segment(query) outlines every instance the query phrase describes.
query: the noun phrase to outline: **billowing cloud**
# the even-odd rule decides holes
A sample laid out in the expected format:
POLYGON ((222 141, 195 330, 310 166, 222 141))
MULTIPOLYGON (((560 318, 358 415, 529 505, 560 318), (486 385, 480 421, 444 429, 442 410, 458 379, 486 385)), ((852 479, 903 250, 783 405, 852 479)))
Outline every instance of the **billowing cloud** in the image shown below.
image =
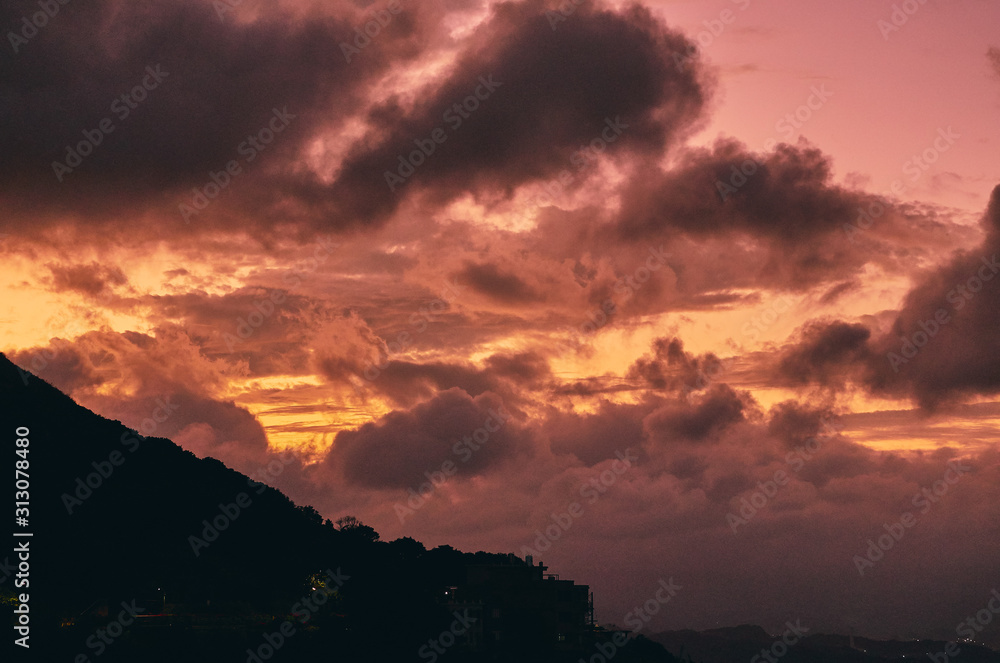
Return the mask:
POLYGON ((834 322, 827 324, 813 322, 802 331, 800 343, 788 351, 780 360, 779 371, 786 377, 795 382, 802 383, 817 382, 825 385, 831 382, 843 383, 842 372, 858 362, 867 359, 869 351, 866 345, 872 332, 863 325, 834 322))
POLYGON ((89 332, 71 342, 65 339, 55 339, 46 346, 12 353, 11 360, 73 396, 77 402, 107 417, 118 419, 144 436, 169 437, 201 456, 214 456, 244 472, 267 462, 268 443, 263 427, 252 413, 220 395, 225 377, 216 365, 205 359, 186 335, 175 330, 162 329, 157 336, 132 333, 89 332))
POLYGON ((695 357, 684 351, 682 342, 678 337, 656 339, 653 344, 651 354, 642 357, 628 368, 627 377, 642 379, 650 389, 689 392, 704 389, 723 368, 723 362, 713 354, 709 353, 701 357, 695 357))
MULTIPOLYGON (((473 396, 493 391, 505 397, 512 408, 524 398, 524 392, 541 386, 550 375, 548 365, 540 355, 528 352, 515 354, 495 354, 486 358, 484 368, 465 363, 437 361, 416 362, 382 357, 367 363, 352 382, 372 392, 386 396, 397 406, 408 407, 449 389, 458 388, 473 396)), ((337 378, 341 373, 332 371, 328 361, 319 367, 324 377, 337 378)))
POLYGON ((674 404, 668 404, 649 415, 643 423, 654 441, 666 444, 702 442, 718 434, 727 428, 746 420, 748 416, 747 394, 740 394, 724 383, 711 386, 703 395, 696 398, 693 406, 674 404))
POLYGON ((374 149, 368 140, 349 155, 332 189, 332 196, 350 200, 347 215, 364 219, 391 213, 405 194, 419 188, 435 200, 448 200, 464 191, 507 195, 518 185, 555 176, 569 164, 573 153, 604 133, 616 137, 626 130, 631 141, 625 151, 656 154, 677 138, 700 116, 706 97, 696 68, 679 71, 671 54, 687 50, 689 41, 664 27, 648 10, 636 6, 620 13, 584 5, 575 10, 573 18, 553 30, 541 1, 496 4, 490 20, 476 29, 471 46, 461 54, 449 76, 409 111, 393 98, 372 110, 368 119, 376 126, 375 133, 384 137, 374 149))
POLYGON ((120 268, 113 266, 109 267, 93 262, 89 264, 69 265, 48 265, 52 275, 52 284, 54 289, 58 291, 69 290, 92 296, 97 295, 114 286, 119 286, 127 283, 127 278, 120 268))
POLYGON ((342 465, 344 476, 353 483, 363 486, 405 488, 418 485, 428 480, 424 473, 439 472, 444 463, 449 462, 466 477, 482 473, 526 449, 524 434, 496 395, 484 394, 473 398, 463 391, 456 388, 442 392, 427 402, 418 405, 409 411, 396 411, 386 415, 383 420, 366 424, 355 430, 341 432, 336 438, 326 463, 342 465))
POLYGON ((997 352, 1000 347, 995 331, 1000 323, 1000 289, 997 285, 1000 266, 1000 187, 996 187, 981 224, 986 235, 982 245, 974 249, 956 252, 948 262, 921 275, 886 329, 871 319, 867 324, 815 321, 806 327, 798 344, 786 350, 780 360, 780 373, 795 382, 842 386, 848 377, 877 394, 913 398, 924 408, 932 409, 944 402, 954 402, 964 396, 996 394, 1000 389, 1000 365, 997 352))
POLYGON ((550 440, 551 451, 558 454, 571 454, 587 465, 592 466, 603 460, 615 458, 615 454, 629 448, 640 449, 644 438, 642 419, 650 410, 649 404, 623 405, 602 400, 594 414, 583 414, 554 410, 545 418, 542 429, 550 440))
POLYGON ((365 96, 368 87, 396 65, 422 53, 417 47, 454 48, 440 33, 441 8, 433 4, 400 12, 369 47, 348 59, 341 44, 353 44, 366 17, 362 12, 274 7, 220 20, 211 6, 184 1, 151 10, 109 2, 83 9, 68 7, 26 49, 32 57, 7 57, 2 94, 10 100, 4 117, 9 186, 0 202, 16 222, 51 220, 68 210, 106 226, 125 213, 141 218, 149 214, 176 221, 173 233, 197 227, 253 227, 266 234, 270 213, 313 228, 349 226, 383 220, 410 190, 421 189, 440 202, 469 189, 507 193, 522 183, 547 177, 564 167, 573 152, 622 118, 633 140, 627 151, 654 154, 679 137, 700 114, 706 97, 697 73, 677 71, 670 57, 689 43, 638 7, 619 13, 586 6, 558 31, 551 30, 542 2, 500 4, 458 52, 456 66, 421 92, 415 104, 393 94, 372 104, 365 96), (423 148, 422 163, 405 187, 390 191, 384 173, 398 170, 398 159, 423 148), (86 37, 107 31, 116 35, 112 46, 93 50, 86 37), (365 127, 362 138, 343 146, 350 121, 365 127), (63 121, 63 109, 74 108, 74 122, 63 121))
MULTIPOLYGON (((347 16, 323 15, 299 21, 287 9, 273 8, 253 18, 221 20, 212 5, 185 1, 151 7, 107 1, 82 7, 69 5, 17 54, 4 56, 5 77, 0 93, 12 103, 5 103, 3 151, 8 154, 2 175, 9 182, 2 203, 16 222, 68 212, 97 219, 139 211, 171 191, 178 197, 185 188, 210 183, 210 171, 224 173, 228 161, 240 161, 247 170, 281 172, 283 164, 319 126, 341 119, 358 104, 357 87, 377 69, 386 67, 385 55, 374 49, 349 68, 337 44, 354 36, 347 16), (102 34, 102 48, 94 48, 93 39, 102 34), (260 157, 258 163, 249 163, 252 154, 260 157), (266 132, 256 143, 247 140, 266 132)), ((20 1, 13 14, 30 14, 38 5, 20 1)))
POLYGON ((520 303, 535 301, 542 299, 540 295, 515 274, 504 271, 492 264, 477 265, 468 263, 458 275, 460 279, 467 281, 477 291, 489 297, 503 302, 520 303))
POLYGON ((952 401, 961 396, 974 394, 993 395, 1000 392, 1000 339, 996 333, 1000 319, 1000 187, 996 187, 982 222, 987 237, 980 247, 957 253, 949 263, 925 276, 909 293, 890 331, 874 341, 870 383, 878 392, 910 392, 924 407, 932 407, 943 401, 952 401))

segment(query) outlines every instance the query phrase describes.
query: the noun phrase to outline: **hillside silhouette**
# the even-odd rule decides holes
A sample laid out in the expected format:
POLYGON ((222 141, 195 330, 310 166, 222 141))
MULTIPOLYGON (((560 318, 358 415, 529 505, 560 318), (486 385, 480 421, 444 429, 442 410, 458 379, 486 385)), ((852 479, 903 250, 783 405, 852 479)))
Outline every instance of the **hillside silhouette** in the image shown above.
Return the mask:
MULTIPOLYGON (((30 526, 31 659, 15 646, 16 660, 111 660, 244 662, 258 660, 417 661, 439 656, 422 646, 454 624, 456 608, 442 599, 444 590, 465 585, 470 567, 526 566, 524 561, 509 554, 463 553, 445 545, 429 550, 410 537, 384 543, 373 529, 349 517, 333 523, 308 506, 297 506, 278 490, 259 484, 211 458, 200 459, 166 439, 142 436, 118 422, 98 416, 0 354, 0 428, 11 442, 18 427, 29 428, 30 526), (323 606, 302 602, 322 592, 323 606), (120 616, 128 627, 107 626, 120 616), (254 653, 276 649, 267 659, 254 653), (280 637, 282 624, 294 634, 280 637), (205 525, 218 525, 215 538, 205 525)), ((519 636, 493 648, 488 659, 466 647, 453 646, 439 660, 575 661, 594 652, 584 648, 554 650, 532 626, 545 620, 536 606, 524 605, 519 636)), ((675 659, 661 647, 640 637, 617 652, 617 660, 672 663, 675 659)), ((1 573, 0 596, 12 606, 14 577, 1 573)))

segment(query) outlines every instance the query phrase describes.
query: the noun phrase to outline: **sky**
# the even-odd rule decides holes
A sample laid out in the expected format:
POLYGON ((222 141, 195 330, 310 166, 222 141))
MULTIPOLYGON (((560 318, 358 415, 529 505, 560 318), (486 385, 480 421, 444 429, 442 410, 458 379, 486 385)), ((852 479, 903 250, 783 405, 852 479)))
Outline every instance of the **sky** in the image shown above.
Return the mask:
MULTIPOLYGON (((530 0, 135 2, 68 3, 46 17, 34 2, 4 2, 0 74, 0 350, 92 410, 259 478, 332 519, 353 514, 389 540, 408 535, 429 545, 533 555, 562 576, 592 586, 599 622, 620 624, 669 578, 682 589, 649 623, 648 631, 756 623, 777 633, 788 619, 819 631, 886 637, 962 638, 955 626, 985 607, 1000 582, 1000 277, 1000 124, 1000 4, 983 0, 797 2, 530 0)), ((1000 628, 994 622, 973 637, 1000 646, 1000 628)))

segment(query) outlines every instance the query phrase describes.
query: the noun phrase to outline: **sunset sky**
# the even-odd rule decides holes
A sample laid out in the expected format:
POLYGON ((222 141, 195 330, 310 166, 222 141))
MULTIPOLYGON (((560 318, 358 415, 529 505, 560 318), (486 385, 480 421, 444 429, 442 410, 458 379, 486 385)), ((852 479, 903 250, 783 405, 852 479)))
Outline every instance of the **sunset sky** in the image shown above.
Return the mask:
MULTIPOLYGON (((331 518, 354 514, 388 540, 403 536, 464 549, 537 554, 552 571, 593 587, 599 622, 618 623, 671 576, 682 588, 649 631, 756 623, 773 630, 796 617, 816 631, 955 639, 955 625, 986 605, 1000 578, 1000 159, 1000 3, 988 0, 707 1, 449 0, 71 2, 35 27, 35 0, 5 3, 0 67, 0 350, 84 406, 263 480, 331 518), (856 560, 908 512, 917 522, 869 566, 856 560), (742 503, 777 475, 787 478, 755 513, 736 524, 742 503), (409 511, 410 491, 438 475, 446 480, 409 511)), ((1000 645, 996 623, 976 637, 1000 645)))

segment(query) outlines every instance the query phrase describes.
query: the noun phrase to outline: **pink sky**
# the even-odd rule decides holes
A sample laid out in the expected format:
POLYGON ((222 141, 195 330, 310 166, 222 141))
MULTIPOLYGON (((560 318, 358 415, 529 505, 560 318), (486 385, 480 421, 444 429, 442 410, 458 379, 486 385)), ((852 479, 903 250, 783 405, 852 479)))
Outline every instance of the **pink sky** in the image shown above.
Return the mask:
POLYGON ((0 350, 95 411, 256 476, 285 450, 295 456, 267 481, 330 519, 355 514, 383 536, 523 555, 552 523, 569 522, 540 556, 556 573, 593 586, 600 622, 617 622, 668 577, 683 588, 649 630, 757 623, 772 629, 795 617, 818 630, 883 636, 955 638, 953 625, 983 607, 997 581, 1000 394, 1000 280, 991 267, 1000 248, 1000 124, 1000 5, 982 0, 925 0, 892 32, 893 2, 582 2, 571 11, 541 0, 496 4, 465 0, 388 3, 244 3, 219 18, 207 3, 172 2, 142 14, 129 3, 106 0, 94 6, 71 4, 6 60, 2 178, 0 350), (907 512, 916 522, 871 568, 856 559, 907 512), (450 476, 411 514, 400 509, 421 483, 447 469, 450 476), (742 524, 729 517, 772 480, 775 493, 742 524), (369 42, 353 41, 374 10, 386 23, 369 42), (150 415, 165 398, 178 408, 155 428, 150 415), (66 155, 105 126, 76 166, 66 155), (884 210, 857 228, 861 208, 884 210), (123 93, 132 103, 126 116, 114 110, 123 93))

